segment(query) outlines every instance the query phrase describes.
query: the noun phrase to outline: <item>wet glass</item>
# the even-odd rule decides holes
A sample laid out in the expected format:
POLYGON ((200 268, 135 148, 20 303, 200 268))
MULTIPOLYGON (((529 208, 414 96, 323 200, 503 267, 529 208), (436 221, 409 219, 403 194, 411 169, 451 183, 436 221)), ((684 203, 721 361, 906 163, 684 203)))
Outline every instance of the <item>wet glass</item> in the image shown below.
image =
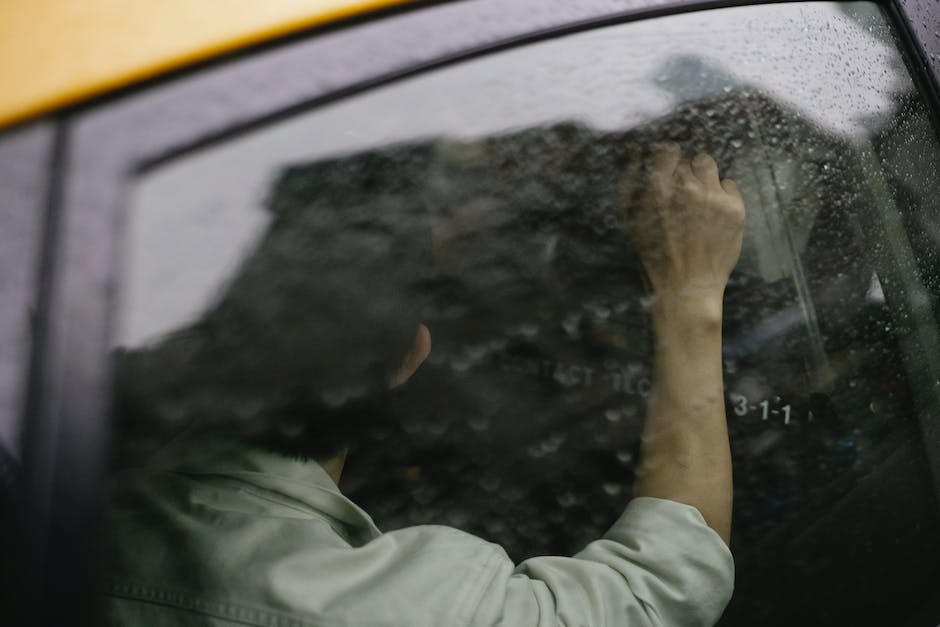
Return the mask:
POLYGON ((340 487, 385 529, 428 523, 448 524, 501 544, 515 561, 541 554, 571 554, 604 532, 629 500, 651 377, 649 299, 640 266, 625 234, 624 182, 642 180, 644 159, 657 141, 676 140, 687 156, 706 151, 740 187, 748 210, 744 248, 725 295, 723 365, 735 477, 733 546, 739 586, 722 624, 901 624, 921 608, 940 572, 936 419, 940 372, 937 326, 939 151, 928 114, 889 25, 874 3, 784 3, 706 11, 606 27, 493 54, 389 84, 176 158, 142 174, 129 200, 123 303, 116 340, 118 469, 143 465, 159 447, 198 423, 249 441, 302 439, 296 407, 333 411, 360 403, 369 409, 341 417, 356 422, 357 435, 340 487), (430 329, 434 349, 406 385, 386 390, 420 323, 430 329))

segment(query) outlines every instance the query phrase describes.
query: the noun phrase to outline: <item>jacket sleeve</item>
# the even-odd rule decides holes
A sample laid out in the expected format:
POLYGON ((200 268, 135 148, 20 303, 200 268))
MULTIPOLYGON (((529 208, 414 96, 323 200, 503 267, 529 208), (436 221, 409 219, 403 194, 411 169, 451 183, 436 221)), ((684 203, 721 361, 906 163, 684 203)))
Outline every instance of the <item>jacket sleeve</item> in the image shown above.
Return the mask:
POLYGON ((710 627, 716 623, 729 600, 733 589, 734 567, 730 550, 693 507, 662 499, 643 497, 632 500, 623 514, 606 534, 572 557, 538 557, 527 560, 514 569, 508 558, 499 565, 480 601, 471 624, 477 626, 501 625, 507 627, 620 627, 710 627))

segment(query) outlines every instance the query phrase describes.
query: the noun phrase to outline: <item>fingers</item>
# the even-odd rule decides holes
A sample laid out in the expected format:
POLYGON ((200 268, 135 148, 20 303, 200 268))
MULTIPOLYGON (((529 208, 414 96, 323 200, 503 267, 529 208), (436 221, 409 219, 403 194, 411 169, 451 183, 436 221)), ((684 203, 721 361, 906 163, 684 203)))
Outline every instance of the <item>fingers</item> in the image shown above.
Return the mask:
POLYGON ((678 144, 674 142, 668 142, 657 145, 651 159, 652 175, 656 176, 671 177, 674 173, 681 160, 681 150, 678 144))
POLYGON ((670 142, 657 145, 649 160, 650 172, 648 181, 650 194, 648 198, 654 202, 665 202, 673 193, 676 167, 681 163, 681 150, 677 144, 670 142))
MULTIPOLYGON (((742 203, 741 196, 736 184, 730 179, 721 180, 718 164, 712 156, 703 152, 690 159, 684 158, 680 146, 673 141, 656 145, 647 162, 649 169, 649 177, 637 211, 651 210, 656 207, 670 206, 674 209, 690 208, 697 207, 708 198, 712 198, 712 202, 723 203, 727 201, 737 205, 742 203), (714 191, 719 193, 713 196, 714 191)), ((621 180, 621 198, 626 200, 636 194, 636 179, 631 173, 621 180)))
POLYGON ((681 151, 678 156, 678 163, 675 167, 675 178, 679 181, 686 184, 693 184, 699 182, 715 189, 720 189, 730 195, 741 196, 737 185, 732 179, 721 179, 718 166, 715 160, 710 154, 700 153, 689 161, 682 160, 681 151))
POLYGON ((703 183, 716 187, 719 185, 719 173, 717 164, 713 158, 709 155, 704 153, 700 153, 692 159, 690 167, 695 176, 703 183))
POLYGON ((698 181, 696 176, 692 171, 692 167, 688 161, 680 161, 676 168, 676 179, 683 183, 697 183, 698 181))
POLYGON ((730 215, 734 216, 738 224, 743 224, 745 219, 745 207, 743 198, 735 181, 731 179, 723 179, 720 183, 722 189, 727 195, 724 205, 729 211, 730 215))
POLYGON ((680 146, 674 142, 666 142, 657 146, 650 160, 651 168, 651 181, 663 182, 673 177, 681 181, 690 182, 697 180, 707 185, 717 188, 721 187, 718 165, 713 157, 705 153, 700 153, 689 161, 683 160, 680 146))

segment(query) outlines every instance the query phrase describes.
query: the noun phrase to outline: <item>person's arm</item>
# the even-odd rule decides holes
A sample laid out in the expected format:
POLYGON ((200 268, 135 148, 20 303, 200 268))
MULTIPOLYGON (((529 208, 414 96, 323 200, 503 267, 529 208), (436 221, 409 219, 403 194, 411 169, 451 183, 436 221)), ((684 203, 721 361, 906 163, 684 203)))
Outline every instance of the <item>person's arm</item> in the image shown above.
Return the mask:
POLYGON ((631 233, 653 290, 651 313, 655 341, 653 385, 644 430, 634 495, 662 498, 693 506, 727 544, 731 534, 732 472, 723 395, 721 348, 722 299, 727 281, 740 253, 745 213, 743 201, 734 181, 720 179, 716 162, 705 154, 686 162, 676 144, 661 147, 653 159, 650 179, 630 219, 631 233))

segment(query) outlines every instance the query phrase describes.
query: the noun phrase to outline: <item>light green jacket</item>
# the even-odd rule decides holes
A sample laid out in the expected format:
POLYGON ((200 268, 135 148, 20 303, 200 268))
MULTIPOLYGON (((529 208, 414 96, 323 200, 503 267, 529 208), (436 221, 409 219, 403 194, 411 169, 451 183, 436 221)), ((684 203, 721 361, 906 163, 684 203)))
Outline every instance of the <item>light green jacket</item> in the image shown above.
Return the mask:
POLYGON ((381 534, 369 516, 344 496, 321 467, 228 442, 188 442, 165 451, 156 465, 119 476, 111 502, 111 569, 107 592, 108 613, 114 627, 224 626, 319 627, 606 626, 711 626, 717 621, 733 590, 733 562, 729 550, 693 507, 654 498, 635 498, 607 533, 572 557, 535 557, 515 566, 501 547, 455 529, 441 526, 418 526, 381 534))

